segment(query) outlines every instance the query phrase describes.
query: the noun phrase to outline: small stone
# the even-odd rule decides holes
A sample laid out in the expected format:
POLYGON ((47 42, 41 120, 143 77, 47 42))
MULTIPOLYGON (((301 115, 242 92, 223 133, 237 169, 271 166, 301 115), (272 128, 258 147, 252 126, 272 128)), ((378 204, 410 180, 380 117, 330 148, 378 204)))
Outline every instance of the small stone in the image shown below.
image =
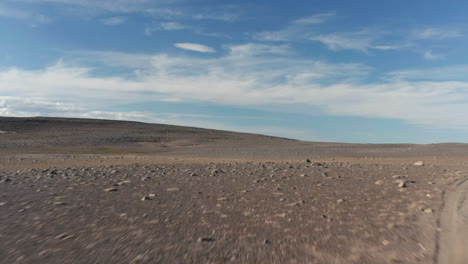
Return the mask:
POLYGON ((382 185, 383 183, 383 181, 381 180, 377 180, 375 183, 375 185, 382 185))
POLYGON ((404 175, 393 175, 392 178, 394 179, 398 179, 405 178, 408 176, 404 175))
POLYGON ((12 181, 10 178, 5 178, 5 179, 0 181, 0 183, 8 183, 12 181))
POLYGON ((66 233, 63 233, 61 234, 56 237, 56 239, 65 240, 69 239, 74 237, 76 235, 70 235, 66 233))
POLYGON ((306 177, 306 174, 301 174, 298 176, 302 177, 306 177))
POLYGON ((433 209, 427 208, 423 210, 423 212, 428 213, 433 213, 434 212, 433 209))
POLYGON ((305 163, 311 163, 313 162, 309 159, 307 159, 306 158, 305 163))
POLYGON ((211 242, 215 241, 215 239, 210 237, 201 237, 199 238, 198 238, 197 242, 201 243, 204 242, 211 242))
POLYGON ((168 188, 167 191, 169 192, 173 192, 180 191, 180 189, 176 187, 171 187, 173 188, 168 188))
POLYGON ((404 180, 399 179, 399 180, 394 181, 397 183, 398 183, 398 186, 399 188, 403 188, 407 187, 407 182, 408 181, 404 180))
POLYGON ((134 264, 145 263, 149 260, 149 257, 142 254, 141 254, 137 256, 130 262, 130 264, 134 264))
POLYGON ((143 196, 141 200, 144 201, 151 200, 150 197, 146 196, 144 196, 144 198, 143 196))
POLYGON ((129 180, 126 180, 122 181, 116 184, 120 186, 123 185, 131 183, 131 181, 129 180))
POLYGON ((141 178, 142 181, 146 181, 151 179, 151 177, 147 176, 145 176, 141 178))
POLYGON ((338 198, 337 203, 343 203, 344 201, 344 199, 339 199, 338 198))
POLYGON ((109 192, 114 192, 119 190, 116 188, 106 188, 108 189, 104 189, 104 191, 109 192))
POLYGON ((148 195, 151 199, 152 198, 156 197, 156 194, 152 193, 148 195))
POLYGON ((263 243, 267 245, 270 245, 271 243, 271 241, 267 239, 265 239, 263 243))
POLYGON ((424 162, 422 161, 418 161, 413 164, 415 166, 424 166, 424 162))

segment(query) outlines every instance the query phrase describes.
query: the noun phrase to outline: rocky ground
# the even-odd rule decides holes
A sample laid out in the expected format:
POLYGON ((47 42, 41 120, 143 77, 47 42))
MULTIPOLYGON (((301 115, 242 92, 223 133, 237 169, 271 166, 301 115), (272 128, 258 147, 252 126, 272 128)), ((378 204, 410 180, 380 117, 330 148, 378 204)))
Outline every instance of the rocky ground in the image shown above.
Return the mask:
MULTIPOLYGON (((137 137, 131 142, 106 143, 106 148, 99 151, 92 145, 71 145, 66 149, 68 142, 82 140, 82 133, 71 132, 60 141, 41 136, 35 141, 33 135, 47 135, 47 130, 38 125, 30 131, 24 123, 14 126, 5 120, 0 126, 0 143, 3 147, 0 152, 0 263, 437 263, 439 253, 440 213, 443 209, 445 190, 468 175, 462 144, 422 146, 412 145, 360 145, 302 142, 276 138, 226 132, 222 135, 194 130, 198 137, 192 138, 180 131, 178 135, 168 133, 165 152, 150 152, 157 147, 137 137), (250 143, 223 151, 222 146, 235 145, 236 141, 250 143), (308 153, 311 160, 303 158, 308 153)), ((125 129, 106 127, 107 132, 125 129)), ((103 132, 101 139, 110 137, 103 132)), ((120 130, 119 135, 130 133, 120 130)))

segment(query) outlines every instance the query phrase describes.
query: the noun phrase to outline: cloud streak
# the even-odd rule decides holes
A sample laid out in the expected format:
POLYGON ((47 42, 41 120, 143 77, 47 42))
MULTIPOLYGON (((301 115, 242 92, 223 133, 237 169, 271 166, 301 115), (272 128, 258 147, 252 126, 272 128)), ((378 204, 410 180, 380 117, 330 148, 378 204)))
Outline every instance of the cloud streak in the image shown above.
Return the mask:
POLYGON ((127 20, 127 18, 122 16, 118 16, 114 17, 111 17, 99 20, 102 21, 100 22, 106 25, 119 25, 125 23, 127 20))
POLYGON ((215 53, 216 51, 216 50, 208 46, 200 44, 192 43, 177 43, 173 45, 180 49, 181 49, 198 52, 203 53, 215 53))

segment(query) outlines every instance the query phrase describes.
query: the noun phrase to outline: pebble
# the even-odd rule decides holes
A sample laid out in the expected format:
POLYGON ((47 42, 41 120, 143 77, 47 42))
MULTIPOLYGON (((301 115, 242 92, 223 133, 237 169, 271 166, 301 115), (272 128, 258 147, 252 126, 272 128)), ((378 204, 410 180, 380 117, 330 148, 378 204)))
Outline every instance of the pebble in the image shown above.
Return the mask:
POLYGON ((66 233, 63 233, 59 235, 56 237, 56 239, 65 240, 75 237, 75 235, 70 235, 66 233))
POLYGON ((383 183, 383 181, 381 180, 377 180, 375 183, 375 185, 382 185, 383 183))
POLYGON ((168 193, 169 192, 173 192, 180 191, 180 189, 176 187, 171 187, 173 188, 167 188, 168 193))
POLYGON ((126 180, 122 181, 116 184, 120 186, 123 185, 131 183, 131 181, 129 180, 126 180))
POLYGON ((424 164, 424 162, 422 161, 418 161, 413 164, 415 166, 423 166, 424 164))
POLYGON ((201 237, 199 238, 198 238, 197 242, 201 243, 204 242, 211 242, 215 241, 215 239, 210 237, 201 237))
POLYGON ((399 180, 394 181, 397 183, 398 183, 398 187, 401 188, 407 187, 407 182, 408 181, 404 180, 399 179, 399 180))
POLYGON ((108 189, 104 189, 104 191, 109 192, 114 192, 118 190, 117 188, 106 188, 108 189))
POLYGON ((427 208, 423 210, 423 212, 428 213, 433 213, 434 212, 433 209, 427 208))

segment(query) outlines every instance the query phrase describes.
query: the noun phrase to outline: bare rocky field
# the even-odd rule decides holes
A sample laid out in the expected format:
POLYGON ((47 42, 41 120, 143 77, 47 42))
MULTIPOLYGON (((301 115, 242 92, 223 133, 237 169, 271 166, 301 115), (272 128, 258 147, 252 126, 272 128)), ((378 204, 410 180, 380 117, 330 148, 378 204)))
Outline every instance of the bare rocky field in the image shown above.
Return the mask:
POLYGON ((441 212, 447 209, 445 197, 454 186, 468 176, 467 166, 468 146, 460 144, 420 145, 363 145, 304 142, 258 135, 130 122, 41 118, 0 118, 0 188, 0 263, 445 263, 440 256, 447 242, 443 239, 445 228, 441 212))

